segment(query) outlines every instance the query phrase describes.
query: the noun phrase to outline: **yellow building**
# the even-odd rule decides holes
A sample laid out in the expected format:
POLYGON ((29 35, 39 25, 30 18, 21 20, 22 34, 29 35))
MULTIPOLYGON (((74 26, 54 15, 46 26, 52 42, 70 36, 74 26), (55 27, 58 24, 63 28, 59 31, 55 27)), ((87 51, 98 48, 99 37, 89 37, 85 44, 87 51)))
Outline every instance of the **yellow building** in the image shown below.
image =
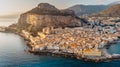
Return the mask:
POLYGON ((46 34, 50 34, 53 29, 53 27, 45 27, 47 28, 43 28, 42 32, 46 34))
POLYGON ((83 50, 83 56, 101 56, 101 51, 99 50, 90 49, 88 50, 83 50))
POLYGON ((47 36, 46 35, 40 32, 38 32, 39 37, 42 39, 43 39, 47 36))

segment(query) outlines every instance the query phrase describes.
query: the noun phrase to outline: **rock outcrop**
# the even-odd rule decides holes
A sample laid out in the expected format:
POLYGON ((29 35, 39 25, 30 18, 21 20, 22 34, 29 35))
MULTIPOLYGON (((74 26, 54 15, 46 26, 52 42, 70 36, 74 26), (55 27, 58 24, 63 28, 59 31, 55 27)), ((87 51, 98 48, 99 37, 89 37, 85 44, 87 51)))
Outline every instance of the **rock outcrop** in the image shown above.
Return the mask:
POLYGON ((27 29, 25 28, 28 27, 26 28, 31 27, 33 30, 33 28, 37 30, 40 30, 45 27, 51 27, 51 26, 56 28, 57 27, 63 27, 61 28, 68 27, 77 27, 82 26, 82 23, 84 23, 83 19, 80 18, 76 16, 74 12, 70 10, 60 10, 53 6, 47 3, 40 3, 37 7, 21 15, 17 25, 18 25, 19 28, 27 29))

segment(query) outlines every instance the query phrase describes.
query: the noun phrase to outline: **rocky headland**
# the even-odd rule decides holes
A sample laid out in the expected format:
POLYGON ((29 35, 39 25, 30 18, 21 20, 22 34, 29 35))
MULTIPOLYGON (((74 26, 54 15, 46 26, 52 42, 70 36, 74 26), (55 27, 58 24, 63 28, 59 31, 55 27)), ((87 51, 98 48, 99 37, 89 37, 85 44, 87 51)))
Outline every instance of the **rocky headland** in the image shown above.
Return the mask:
POLYGON ((31 31, 36 31, 34 30, 39 31, 40 31, 45 27, 51 27, 51 26, 55 28, 56 28, 63 27, 61 28, 68 27, 77 27, 82 26, 82 23, 86 22, 84 21, 83 20, 83 19, 76 16, 74 12, 71 10, 66 10, 68 9, 62 10, 60 10, 53 6, 47 3, 40 3, 37 7, 21 15, 17 24, 17 27, 24 29, 26 29, 26 27, 31 27, 31 31))
POLYGON ((115 27, 103 27, 99 25, 89 25, 89 22, 86 20, 82 18, 77 17, 74 12, 75 11, 64 9, 66 10, 61 10, 47 3, 40 3, 37 7, 21 15, 19 19, 18 23, 11 25, 7 28, 6 27, 6 31, 8 31, 13 32, 18 34, 24 38, 27 44, 30 48, 29 52, 36 54, 46 54, 60 56, 69 57, 73 57, 79 59, 83 59, 89 61, 97 61, 95 62, 107 60, 113 58, 113 56, 107 53, 105 49, 104 48, 108 43, 112 43, 117 40, 119 39, 120 31, 115 27))

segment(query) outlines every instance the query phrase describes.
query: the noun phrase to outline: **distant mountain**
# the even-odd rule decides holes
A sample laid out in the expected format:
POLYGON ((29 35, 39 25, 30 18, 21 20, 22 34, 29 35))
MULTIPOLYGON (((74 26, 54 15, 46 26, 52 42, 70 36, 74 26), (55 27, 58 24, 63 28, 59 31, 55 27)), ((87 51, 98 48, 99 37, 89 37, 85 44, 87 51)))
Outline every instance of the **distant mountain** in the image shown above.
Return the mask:
POLYGON ((116 17, 120 17, 120 4, 115 5, 111 6, 110 7, 104 10, 95 16, 103 16, 116 17))
POLYGON ((120 1, 115 2, 111 3, 108 5, 113 5, 120 4, 120 1))
POLYGON ((107 8, 109 6, 103 5, 77 5, 73 6, 67 9, 72 10, 76 13, 75 14, 79 16, 84 15, 88 15, 101 12, 103 10, 107 8))

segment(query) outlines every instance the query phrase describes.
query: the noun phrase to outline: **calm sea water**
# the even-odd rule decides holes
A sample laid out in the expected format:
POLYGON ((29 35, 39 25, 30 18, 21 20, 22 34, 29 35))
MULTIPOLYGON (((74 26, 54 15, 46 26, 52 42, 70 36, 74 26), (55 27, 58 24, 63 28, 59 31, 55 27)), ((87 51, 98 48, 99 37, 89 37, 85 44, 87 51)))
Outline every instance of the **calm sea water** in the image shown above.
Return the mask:
POLYGON ((117 43, 111 46, 110 47, 108 50, 109 53, 112 54, 120 54, 120 42, 117 43))
MULTIPOLYGON (((10 33, 0 33, 0 67, 120 67, 120 61, 116 61, 104 62, 96 63, 90 62, 86 62, 74 59, 68 58, 57 57, 47 56, 43 56, 33 55, 26 52, 25 53, 25 49, 27 49, 27 48, 24 41, 23 42, 22 38, 17 35, 10 33)), ((119 45, 115 45, 111 47, 108 51, 111 53, 120 53, 120 43, 116 43, 119 45)), ((7 26, 13 23, 14 23, 14 19, 9 21, 7 20, 8 21, 4 20, 1 20, 0 18, 0 26, 7 26), (4 23, 2 22, 4 21, 4 23)))

